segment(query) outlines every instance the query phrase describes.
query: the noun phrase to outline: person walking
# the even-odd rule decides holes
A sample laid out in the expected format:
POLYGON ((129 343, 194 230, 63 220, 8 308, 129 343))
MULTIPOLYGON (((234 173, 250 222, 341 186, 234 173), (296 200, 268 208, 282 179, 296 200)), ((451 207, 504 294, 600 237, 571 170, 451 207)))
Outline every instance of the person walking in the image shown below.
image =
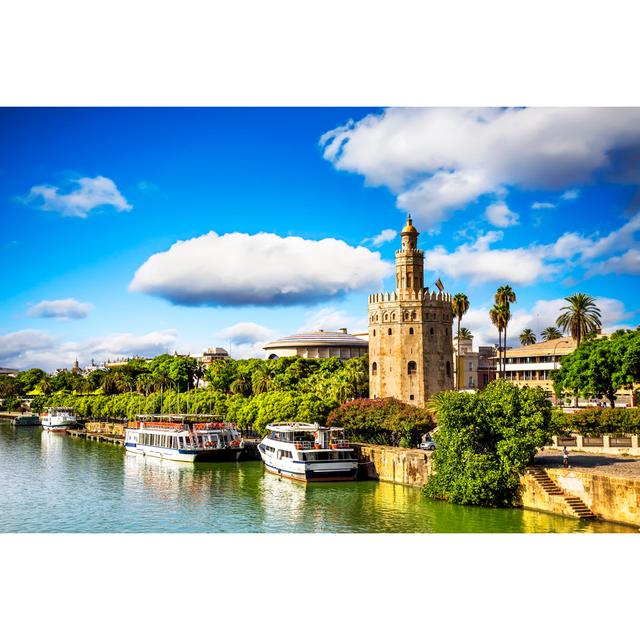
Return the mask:
POLYGON ((563 467, 568 467, 568 459, 569 455, 566 446, 564 446, 563 451, 563 467))

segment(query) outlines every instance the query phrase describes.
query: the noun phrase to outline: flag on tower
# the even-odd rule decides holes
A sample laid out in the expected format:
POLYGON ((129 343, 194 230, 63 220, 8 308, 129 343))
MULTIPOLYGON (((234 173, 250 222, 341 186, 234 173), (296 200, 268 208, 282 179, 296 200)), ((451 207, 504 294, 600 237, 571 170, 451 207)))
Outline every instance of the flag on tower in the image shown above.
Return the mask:
POLYGON ((436 286, 440 292, 443 292, 444 290, 444 286, 439 277, 438 279, 435 283, 436 286))

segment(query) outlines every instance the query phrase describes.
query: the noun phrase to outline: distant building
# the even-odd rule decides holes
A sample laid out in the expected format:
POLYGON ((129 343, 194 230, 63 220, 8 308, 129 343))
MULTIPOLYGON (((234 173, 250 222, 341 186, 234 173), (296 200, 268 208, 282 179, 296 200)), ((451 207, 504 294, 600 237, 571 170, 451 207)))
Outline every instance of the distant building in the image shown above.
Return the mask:
MULTIPOLYGON (((477 351, 473 352, 472 342, 472 338, 466 339, 460 339, 460 367, 459 388, 462 390, 468 390, 483 389, 490 382, 495 379, 496 367, 495 363, 496 349, 491 346, 480 346, 477 351)), ((457 336, 454 336, 453 342, 454 360, 454 368, 455 374, 457 377, 458 356, 458 343, 457 336)))
POLYGON ((410 404, 421 406, 436 392, 452 389, 454 381, 452 335, 453 314, 450 294, 444 293, 442 282, 437 281, 438 294, 424 287, 424 252, 417 248, 418 233, 409 215, 406 225, 401 232, 401 249, 396 252, 396 288, 394 292, 377 293, 369 296, 369 364, 370 368, 369 385, 371 398, 393 397, 410 404))
POLYGON ((0 367, 0 375, 7 375, 11 377, 14 377, 18 375, 19 371, 20 370, 10 368, 0 367))
POLYGON ((230 358, 229 353, 224 348, 218 347, 213 348, 209 347, 198 359, 202 365, 207 367, 213 363, 214 361, 228 359, 230 358))
POLYGON ((576 341, 570 337, 565 337, 557 339, 510 349, 506 351, 505 377, 519 386, 536 386, 545 390, 549 395, 553 395, 553 383, 551 377, 551 372, 559 368, 560 358, 573 352, 576 348, 576 341))
POLYGON ((315 332, 296 334, 278 339, 267 344, 262 347, 266 352, 269 359, 291 356, 299 356, 305 358, 325 358, 336 357, 343 360, 366 355, 368 351, 367 341, 349 334, 345 327, 336 332, 322 330, 315 332))

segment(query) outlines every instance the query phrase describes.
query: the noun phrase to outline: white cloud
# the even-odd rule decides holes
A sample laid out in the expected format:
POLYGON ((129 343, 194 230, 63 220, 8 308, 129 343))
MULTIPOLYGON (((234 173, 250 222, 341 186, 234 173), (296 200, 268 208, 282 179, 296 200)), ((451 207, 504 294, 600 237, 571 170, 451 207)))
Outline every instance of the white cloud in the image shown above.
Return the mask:
POLYGON ((26 204, 32 205, 44 211, 52 211, 60 213, 64 216, 86 218, 92 210, 105 206, 111 206, 120 211, 130 211, 133 207, 122 195, 113 181, 103 176, 98 176, 94 178, 85 177, 69 180, 63 187, 44 184, 32 187, 27 196, 20 200, 26 204))
POLYGON ((531 208, 535 210, 548 209, 556 208, 557 206, 556 204, 548 202, 534 202, 531 207, 531 208))
POLYGON ((324 307, 314 312, 307 313, 303 326, 299 327, 299 331, 316 331, 320 330, 335 331, 346 327, 349 333, 367 331, 368 327, 368 320, 366 315, 358 316, 354 316, 347 313, 343 310, 333 307, 324 307))
POLYGON ((275 337, 275 332, 268 328, 253 322, 240 322, 223 329, 217 334, 219 338, 235 345, 243 345, 257 343, 262 343, 275 337))
POLYGON ((479 237, 474 243, 465 243, 450 252, 443 246, 437 246, 426 254, 425 267, 439 275, 444 275, 455 278, 468 278, 471 283, 479 283, 497 281, 506 279, 515 284, 528 284, 548 277, 555 273, 556 268, 544 261, 544 250, 540 247, 509 249, 492 249, 491 245, 503 239, 503 232, 489 232, 479 237))
POLYGON ((369 238, 365 238, 362 242, 362 244, 370 243, 374 246, 379 246, 396 238, 398 234, 396 230, 390 229, 383 229, 380 233, 373 237, 369 238))
POLYGON ((580 197, 580 190, 578 189, 572 189, 564 192, 560 197, 564 200, 574 200, 580 197))
POLYGON ((382 279, 393 272, 393 267, 381 259, 380 254, 363 247, 353 247, 338 239, 308 240, 298 237, 283 237, 268 233, 255 234, 231 233, 220 236, 212 231, 207 234, 189 240, 176 242, 168 251, 152 255, 137 271, 128 290, 159 296, 175 304, 190 305, 284 305, 308 303, 359 290, 367 290, 379 285, 382 279))
POLYGON ((31 306, 26 314, 33 317, 67 319, 81 319, 86 317, 94 307, 89 303, 80 302, 72 298, 68 299, 50 300, 45 300, 31 306))
POLYGON ((597 274, 606 274, 613 273, 617 275, 629 274, 634 275, 640 275, 640 250, 636 249, 630 249, 621 255, 612 257, 592 267, 588 274, 594 275, 597 274))
POLYGON ((487 207, 485 213, 489 222, 494 226, 503 228, 516 225, 519 223, 519 218, 518 214, 510 210, 505 202, 495 202, 487 207))
MULTIPOLYGON (((390 108, 379 114, 371 114, 356 123, 352 121, 324 134, 320 139, 324 157, 338 169, 362 174, 369 185, 386 186, 396 195, 398 206, 413 213, 418 221, 434 229, 457 209, 462 208, 484 194, 497 194, 509 187, 556 191, 570 189, 564 192, 565 199, 578 195, 573 185, 587 182, 596 171, 612 170, 611 156, 615 151, 640 146, 640 108, 596 108, 457 108, 390 108)), ((622 176, 625 168, 616 166, 615 170, 622 176)))
POLYGON ((59 337, 43 332, 31 330, 25 330, 0 336, 0 364, 11 368, 26 369, 33 367, 39 367, 51 372, 57 368, 71 367, 77 356, 82 365, 88 364, 92 359, 100 363, 108 359, 112 360, 137 355, 143 357, 150 357, 167 352, 175 346, 176 332, 172 330, 151 332, 143 335, 135 335, 127 333, 112 334, 80 341, 64 341, 59 337))

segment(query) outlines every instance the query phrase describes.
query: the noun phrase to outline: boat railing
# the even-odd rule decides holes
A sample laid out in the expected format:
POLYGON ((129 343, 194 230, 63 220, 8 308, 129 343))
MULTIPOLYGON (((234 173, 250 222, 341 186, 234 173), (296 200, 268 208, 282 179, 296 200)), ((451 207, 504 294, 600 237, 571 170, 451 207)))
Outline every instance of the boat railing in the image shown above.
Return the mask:
POLYGON ((311 449, 314 448, 314 442, 310 441, 296 441, 295 440, 294 445, 297 450, 307 449, 311 449))
POLYGON ((333 449, 349 448, 349 442, 348 440, 340 439, 335 439, 330 441, 330 447, 333 449))

